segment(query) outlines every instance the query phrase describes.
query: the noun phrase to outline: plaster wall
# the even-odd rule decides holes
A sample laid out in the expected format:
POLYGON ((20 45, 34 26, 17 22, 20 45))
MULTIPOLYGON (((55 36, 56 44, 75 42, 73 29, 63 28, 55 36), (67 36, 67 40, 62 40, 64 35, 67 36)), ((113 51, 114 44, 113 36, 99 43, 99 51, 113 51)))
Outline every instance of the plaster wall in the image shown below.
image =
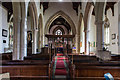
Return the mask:
POLYGON ((118 32, 119 36, 118 38, 119 42, 118 40, 119 43, 118 48, 118 53, 120 56, 120 0, 118 3, 118 32))
POLYGON ((118 54, 118 3, 114 5, 114 16, 112 16, 112 12, 110 8, 107 12, 107 14, 108 18, 110 22, 110 46, 108 48, 112 53, 113 54, 118 54), (113 35, 112 37, 112 34, 115 34, 115 39, 112 39, 113 35))
POLYGON ((80 39, 81 44, 80 49, 80 53, 83 53, 85 49, 85 39, 84 26, 84 22, 82 18, 82 21, 80 31, 81 31, 80 35, 81 41, 80 39))
POLYGON ((8 48, 8 44, 9 40, 8 37, 9 39, 9 34, 8 33, 9 33, 8 29, 7 16, 7 10, 3 7, 2 6, 0 3, 0 23, 1 21, 0 26, 0 53, 4 53, 4 48, 8 48), (7 37, 2 36, 2 29, 3 29, 7 30, 7 37), (7 43, 3 43, 3 40, 7 41, 5 42, 7 43))
POLYGON ((92 15, 91 17, 91 21, 89 29, 89 35, 90 47, 90 52, 96 52, 96 44, 95 46, 96 42, 96 29, 95 20, 95 16, 92 15))

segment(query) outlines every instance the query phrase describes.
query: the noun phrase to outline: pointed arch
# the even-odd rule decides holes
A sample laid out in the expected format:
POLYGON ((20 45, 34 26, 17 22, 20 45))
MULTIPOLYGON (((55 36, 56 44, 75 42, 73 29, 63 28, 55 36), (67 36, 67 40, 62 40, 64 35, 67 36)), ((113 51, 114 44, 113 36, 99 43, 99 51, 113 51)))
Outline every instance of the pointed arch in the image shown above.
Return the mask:
POLYGON ((74 34, 75 36, 76 32, 76 28, 73 22, 69 16, 65 13, 62 11, 58 11, 58 12, 54 14, 54 15, 50 17, 45 26, 45 34, 48 34, 49 32, 49 28, 53 21, 59 17, 60 16, 64 18, 70 25, 72 30, 72 34, 74 34))
POLYGON ((28 5, 28 12, 30 8, 30 13, 33 19, 33 25, 34 25, 33 29, 38 29, 38 23, 37 10, 35 2, 31 0, 28 5))
POLYGON ((79 31, 81 27, 83 16, 83 15, 84 14, 80 13, 78 26, 77 32, 79 36, 80 35, 80 31, 79 31))
POLYGON ((39 20, 38 25, 38 51, 41 51, 41 47, 43 47, 43 32, 44 34, 43 29, 43 19, 42 14, 39 15, 39 19, 38 22, 39 20))
POLYGON ((91 16, 89 16, 91 12, 92 11, 93 11, 92 5, 93 7, 94 5, 94 3, 92 2, 87 2, 85 11, 84 16, 83 20, 84 18, 84 24, 85 22, 84 26, 84 30, 85 32, 88 28, 88 24, 89 18, 91 16))
POLYGON ((88 36, 89 32, 88 34, 89 30, 88 32, 89 26, 89 25, 92 13, 94 4, 93 2, 87 2, 86 6, 83 20, 84 20, 84 25, 85 39, 85 54, 89 54, 89 49, 88 46, 89 48, 88 42, 89 44, 89 34, 88 36))
POLYGON ((39 15, 39 19, 38 22, 39 20, 38 25, 38 29, 40 29, 41 36, 43 33, 43 19, 42 14, 39 15))
POLYGON ((80 45, 79 45, 81 40, 81 36, 80 38, 81 32, 81 27, 83 16, 83 15, 84 14, 80 13, 78 26, 77 29, 77 43, 79 44, 76 44, 76 53, 80 53, 80 45))

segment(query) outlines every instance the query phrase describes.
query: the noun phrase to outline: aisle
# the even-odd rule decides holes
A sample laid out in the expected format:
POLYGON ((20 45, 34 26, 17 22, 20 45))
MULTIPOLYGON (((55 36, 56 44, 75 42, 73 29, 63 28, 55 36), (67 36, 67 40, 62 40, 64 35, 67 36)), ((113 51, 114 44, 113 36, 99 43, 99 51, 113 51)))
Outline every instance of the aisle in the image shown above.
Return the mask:
POLYGON ((53 76, 55 80, 60 79, 64 80, 63 79, 65 80, 69 77, 68 72, 69 71, 67 61, 68 63, 68 58, 66 57, 61 53, 57 53, 57 56, 54 57, 54 66, 53 71, 54 69, 53 74, 53 76))

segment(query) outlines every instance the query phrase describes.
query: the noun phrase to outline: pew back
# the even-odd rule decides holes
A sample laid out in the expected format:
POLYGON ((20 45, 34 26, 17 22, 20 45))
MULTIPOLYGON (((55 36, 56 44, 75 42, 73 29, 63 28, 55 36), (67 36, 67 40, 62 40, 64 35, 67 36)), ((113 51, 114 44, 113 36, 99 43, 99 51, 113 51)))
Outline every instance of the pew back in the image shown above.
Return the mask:
POLYGON ((45 61, 39 60, 35 61, 37 60, 29 60, 31 61, 27 60, 25 61, 4 61, 2 62, 2 66, 0 66, 1 69, 2 67, 2 73, 9 72, 11 77, 11 79, 15 80, 19 80, 20 77, 22 80, 30 79, 31 78, 36 80, 41 78, 42 79, 46 79, 44 80, 48 79, 49 73, 48 74, 49 70, 49 63, 47 59, 47 61, 43 60, 45 61))

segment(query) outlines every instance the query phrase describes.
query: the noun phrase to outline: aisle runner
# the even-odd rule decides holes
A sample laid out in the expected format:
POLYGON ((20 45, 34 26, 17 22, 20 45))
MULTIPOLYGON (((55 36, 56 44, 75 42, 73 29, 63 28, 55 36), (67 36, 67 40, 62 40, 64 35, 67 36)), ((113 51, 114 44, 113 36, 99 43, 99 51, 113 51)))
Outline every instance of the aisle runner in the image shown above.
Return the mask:
POLYGON ((53 77, 56 79, 60 78, 59 79, 61 78, 62 80, 64 77, 64 79, 68 77, 68 69, 66 61, 68 61, 68 57, 67 59, 64 55, 63 57, 63 54, 59 53, 58 52, 56 57, 55 55, 54 61, 55 59, 54 66, 53 77))

